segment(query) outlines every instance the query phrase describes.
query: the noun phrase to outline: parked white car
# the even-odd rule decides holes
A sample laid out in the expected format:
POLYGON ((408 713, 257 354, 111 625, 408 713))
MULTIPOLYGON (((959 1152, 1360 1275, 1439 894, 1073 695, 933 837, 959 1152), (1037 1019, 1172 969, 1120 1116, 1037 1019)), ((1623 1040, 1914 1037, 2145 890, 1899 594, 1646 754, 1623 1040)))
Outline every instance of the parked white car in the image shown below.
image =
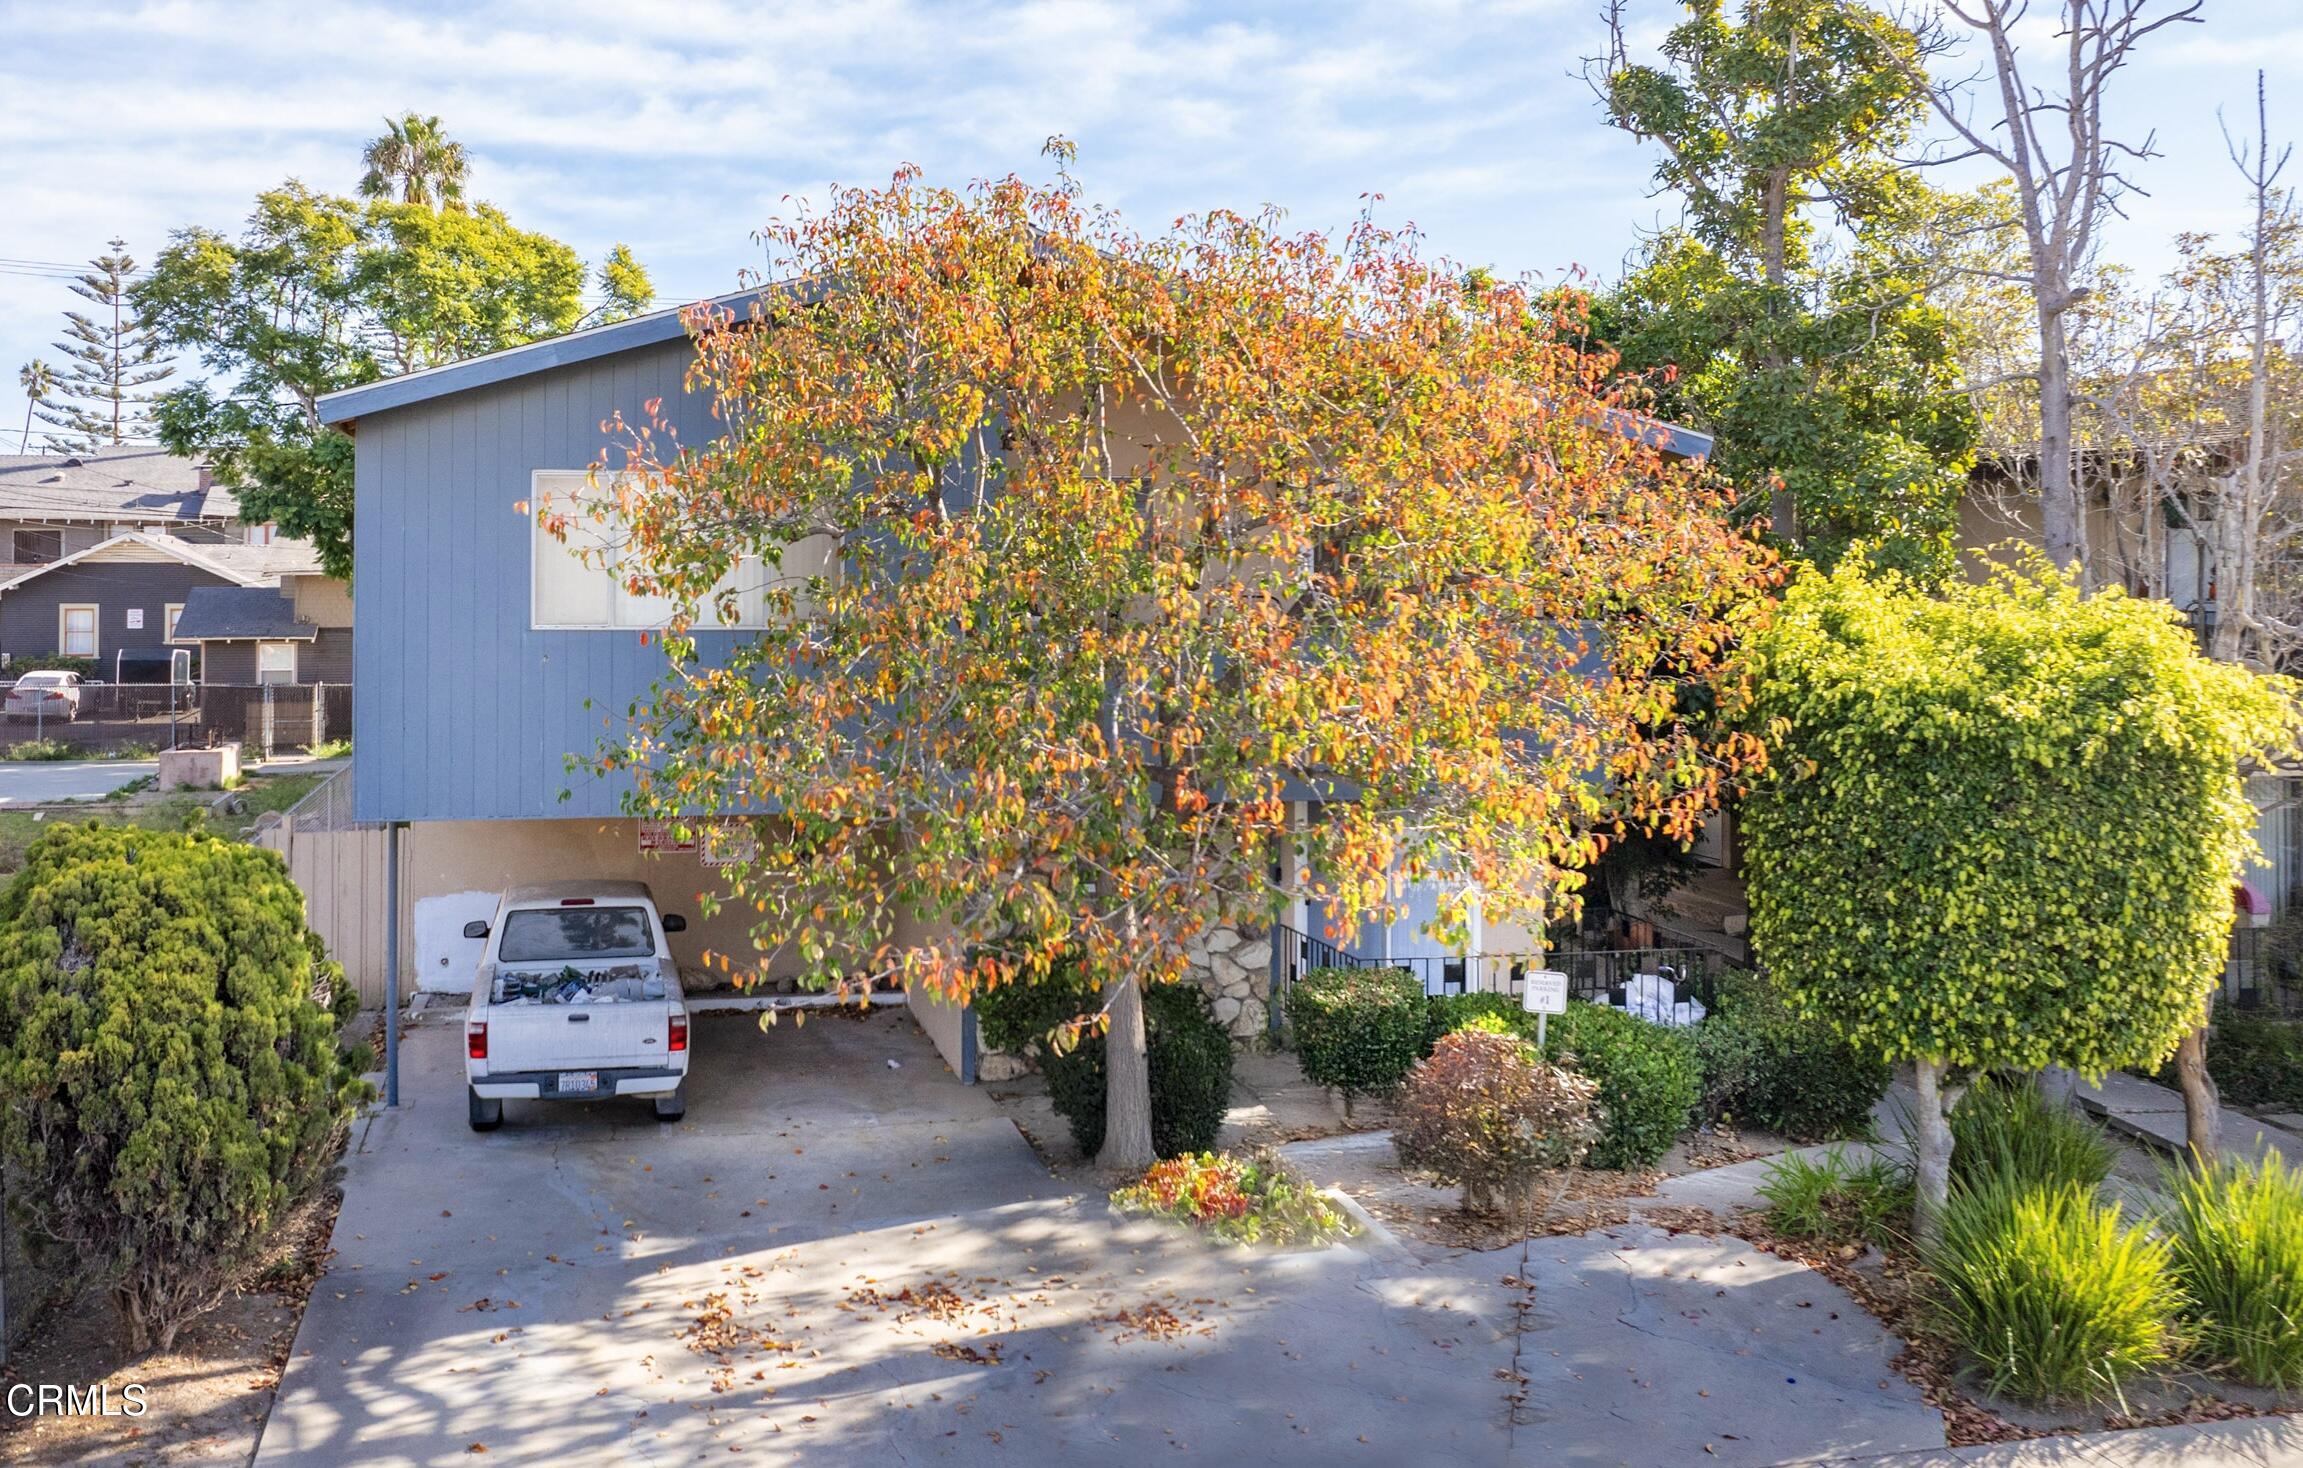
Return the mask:
POLYGON ((492 922, 467 923, 464 936, 485 939, 466 1026, 470 1126, 482 1132, 501 1125, 504 1099, 596 1099, 625 1096, 650 1097, 659 1120, 676 1120, 685 1113, 683 1085, 689 1064, 689 1015, 667 936, 685 929, 682 916, 661 914, 646 884, 634 882, 573 882, 515 888, 503 895, 492 922))
POLYGON ((6 718, 73 721, 78 717, 82 698, 82 682, 80 673, 60 670, 42 670, 23 674, 8 692, 3 703, 6 718))

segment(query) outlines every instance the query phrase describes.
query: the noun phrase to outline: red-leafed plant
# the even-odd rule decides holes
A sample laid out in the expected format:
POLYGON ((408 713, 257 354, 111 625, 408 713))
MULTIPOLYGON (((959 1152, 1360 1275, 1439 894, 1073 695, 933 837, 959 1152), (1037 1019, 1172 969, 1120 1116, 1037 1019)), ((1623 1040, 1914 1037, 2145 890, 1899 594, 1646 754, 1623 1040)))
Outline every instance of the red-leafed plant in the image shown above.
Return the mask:
POLYGON ((1243 1243, 1310 1244, 1345 1236, 1354 1231, 1346 1215, 1318 1190, 1306 1185, 1269 1157, 1244 1158, 1204 1151, 1158 1162, 1136 1184, 1113 1193, 1112 1202, 1120 1211, 1152 1215, 1192 1224, 1216 1236, 1243 1243))
POLYGON ((1402 1165, 1461 1186, 1465 1211, 1487 1211, 1500 1204, 1515 1211, 1523 1209, 1539 1174, 1579 1163, 1601 1135, 1595 1082, 1543 1060, 1526 1040, 1476 1025, 1444 1036, 1409 1076, 1392 1134, 1402 1165))

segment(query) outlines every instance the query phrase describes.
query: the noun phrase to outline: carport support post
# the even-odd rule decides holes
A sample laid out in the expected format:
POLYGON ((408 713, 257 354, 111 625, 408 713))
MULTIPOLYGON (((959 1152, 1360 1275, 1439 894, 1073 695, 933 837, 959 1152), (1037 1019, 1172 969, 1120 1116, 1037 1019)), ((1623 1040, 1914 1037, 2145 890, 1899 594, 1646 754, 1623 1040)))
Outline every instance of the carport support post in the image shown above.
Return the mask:
POLYGON ((400 968, 400 873, 401 841, 404 823, 389 821, 386 825, 386 885, 387 929, 385 941, 386 979, 385 983, 386 1035, 385 1069, 387 1106, 395 1109, 399 1104, 400 968))

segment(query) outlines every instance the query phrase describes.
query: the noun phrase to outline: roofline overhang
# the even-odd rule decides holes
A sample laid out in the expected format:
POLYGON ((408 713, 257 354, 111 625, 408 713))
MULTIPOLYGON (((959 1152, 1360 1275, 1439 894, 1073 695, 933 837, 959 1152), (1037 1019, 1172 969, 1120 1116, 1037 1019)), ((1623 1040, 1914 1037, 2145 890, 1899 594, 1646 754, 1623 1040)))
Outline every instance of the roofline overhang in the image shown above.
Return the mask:
MULTIPOLYGON (((730 311, 750 307, 771 292, 805 301, 819 294, 820 284, 812 280, 743 289, 684 306, 667 309, 333 392, 317 400, 320 421, 350 433, 361 417, 604 357, 687 338, 687 313, 699 307, 730 311)), ((1715 446, 1712 435, 1614 407, 1603 414, 1608 426, 1683 460, 1709 457, 1715 446)))
POLYGON ((686 313, 698 306, 732 310, 758 300, 768 288, 751 288, 558 336, 329 393, 317 400, 320 421, 350 431, 360 417, 553 369, 688 337, 686 313))

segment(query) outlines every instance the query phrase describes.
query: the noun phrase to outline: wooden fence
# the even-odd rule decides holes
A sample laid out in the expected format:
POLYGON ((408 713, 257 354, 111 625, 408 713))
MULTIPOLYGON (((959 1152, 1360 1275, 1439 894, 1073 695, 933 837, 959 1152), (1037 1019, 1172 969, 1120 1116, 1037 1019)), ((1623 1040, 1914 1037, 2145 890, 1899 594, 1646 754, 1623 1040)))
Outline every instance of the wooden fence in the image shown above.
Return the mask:
POLYGON ((385 872, 389 834, 383 827, 359 825, 352 820, 352 769, 348 766, 327 778, 273 825, 258 831, 256 842, 281 854, 306 900, 308 922, 358 990, 364 1007, 381 1007, 386 989, 385 937, 388 919, 385 872))

